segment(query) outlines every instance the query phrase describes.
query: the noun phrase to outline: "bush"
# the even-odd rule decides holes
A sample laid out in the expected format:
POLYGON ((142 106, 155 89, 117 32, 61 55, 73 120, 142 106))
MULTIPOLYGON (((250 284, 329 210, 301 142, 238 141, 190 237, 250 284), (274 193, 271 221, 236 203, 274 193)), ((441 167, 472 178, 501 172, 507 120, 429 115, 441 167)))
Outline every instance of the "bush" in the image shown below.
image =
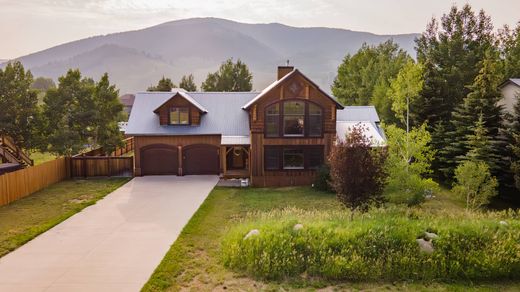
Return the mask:
POLYGON ((314 187, 319 190, 322 191, 329 192, 333 192, 329 182, 330 182, 330 168, 328 165, 324 164, 317 170, 316 177, 314 183, 314 187))
POLYGON ((497 194, 498 183, 496 178, 491 175, 488 165, 484 162, 476 161, 463 161, 455 170, 455 177, 456 181, 453 188, 453 192, 464 198, 466 202, 466 208, 471 209, 477 209, 484 205, 488 204, 491 198, 497 194))
POLYGON ((438 184, 429 178, 427 179, 423 178, 419 175, 412 173, 406 173, 406 169, 394 169, 389 177, 387 186, 385 190, 385 197, 390 203, 405 204, 411 206, 420 204, 425 201, 426 195, 434 193, 438 191, 438 184))
POLYGON ((303 275, 331 280, 477 280, 518 279, 520 275, 520 224, 518 213, 508 212, 488 214, 466 213, 465 217, 448 213, 435 217, 417 210, 400 211, 396 209, 384 210, 380 209, 359 215, 358 220, 348 220, 349 213, 344 211, 312 212, 295 210, 271 212, 256 219, 235 227, 225 238, 222 245, 223 262, 225 266, 254 277, 266 279, 279 279, 303 275), (434 232, 440 237, 432 240, 434 248, 433 253, 429 254, 420 251, 416 239, 423 236, 425 231, 434 232), (259 234, 246 239, 243 237, 252 229, 259 229, 259 234), (297 223, 303 223, 303 229, 296 230, 292 227, 297 223), (500 220, 507 220, 507 225, 499 224, 500 220))

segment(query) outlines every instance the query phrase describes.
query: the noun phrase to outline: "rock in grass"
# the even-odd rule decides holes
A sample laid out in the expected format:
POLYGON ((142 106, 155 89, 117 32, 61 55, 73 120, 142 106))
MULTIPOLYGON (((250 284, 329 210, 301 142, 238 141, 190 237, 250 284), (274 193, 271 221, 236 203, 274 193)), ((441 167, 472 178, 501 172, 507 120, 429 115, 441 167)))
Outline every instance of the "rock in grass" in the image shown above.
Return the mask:
POLYGON ((416 241, 418 244, 421 252, 423 252, 429 254, 433 253, 434 249, 432 243, 422 238, 418 238, 420 239, 416 239, 416 241))
POLYGON ((247 235, 243 238, 246 239, 247 239, 251 237, 259 235, 260 233, 258 229, 254 229, 250 231, 249 231, 247 235))
POLYGON ((505 226, 507 226, 509 224, 505 221, 500 221, 499 224, 505 226))
POLYGON ((425 239, 428 240, 437 239, 438 237, 438 235, 434 233, 427 232, 423 233, 425 234, 425 239))
POLYGON ((295 224, 293 228, 294 231, 297 231, 303 229, 303 224, 295 224))

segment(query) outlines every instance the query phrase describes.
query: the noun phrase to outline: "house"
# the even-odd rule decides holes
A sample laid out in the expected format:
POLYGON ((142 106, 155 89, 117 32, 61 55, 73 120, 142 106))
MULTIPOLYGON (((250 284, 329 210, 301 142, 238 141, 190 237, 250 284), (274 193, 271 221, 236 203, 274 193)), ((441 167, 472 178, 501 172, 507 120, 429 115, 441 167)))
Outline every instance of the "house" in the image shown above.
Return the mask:
POLYGON ((135 95, 133 94, 125 94, 119 97, 119 99, 120 101, 123 106, 123 110, 126 114, 130 115, 133 105, 135 99, 135 95))
POLYGON ((206 174, 220 174, 226 177, 249 178, 254 186, 280 186, 310 184, 314 180, 316 169, 323 164, 337 136, 345 136, 349 128, 360 122, 368 129, 367 135, 377 143, 384 143, 384 135, 379 126, 379 118, 373 106, 345 107, 324 91, 298 70, 288 66, 278 67, 278 79, 261 92, 187 92, 180 90, 169 92, 145 92, 137 93, 126 131, 127 135, 134 136, 135 158, 135 176, 168 174, 179 175, 206 174))
POLYGON ((510 78, 498 86, 500 90, 502 95, 502 99, 497 103, 504 106, 504 110, 508 113, 513 114, 514 110, 514 106, 517 102, 520 95, 520 78, 510 78))

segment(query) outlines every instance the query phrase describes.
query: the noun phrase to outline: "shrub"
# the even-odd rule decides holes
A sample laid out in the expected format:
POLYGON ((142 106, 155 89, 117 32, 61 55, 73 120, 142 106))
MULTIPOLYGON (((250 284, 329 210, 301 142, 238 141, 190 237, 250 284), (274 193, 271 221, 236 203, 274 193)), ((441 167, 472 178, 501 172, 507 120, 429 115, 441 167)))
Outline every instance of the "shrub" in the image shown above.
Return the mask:
POLYGON ((331 181, 330 174, 330 167, 325 164, 319 167, 317 171, 316 176, 314 183, 314 187, 319 190, 327 192, 333 192, 333 191, 330 185, 330 179, 331 181))
POLYGON ((423 202, 427 193, 432 193, 438 189, 438 185, 431 179, 423 177, 431 173, 431 162, 435 154, 429 145, 431 141, 431 136, 426 128, 426 123, 421 126, 413 129, 408 133, 408 138, 406 131, 393 125, 385 126, 386 136, 387 134, 388 156, 385 165, 386 170, 389 175, 385 192, 385 196, 390 202, 399 203, 405 203, 409 205, 415 205, 423 202))
POLYGON ((453 188, 453 192, 466 199, 466 208, 471 209, 477 209, 484 205, 488 204, 491 198, 497 194, 498 181, 495 177, 491 176, 489 168, 485 162, 475 161, 464 161, 455 169, 455 177, 456 181, 453 188))
POLYGON ((237 226, 225 238, 222 245, 222 255, 224 265, 234 270, 254 277, 266 279, 279 279, 303 275, 331 280, 475 280, 518 279, 520 275, 520 224, 518 213, 506 212, 495 214, 485 214, 471 213, 465 217, 447 213, 437 217, 427 215, 419 210, 398 211, 392 209, 373 211, 359 215, 359 220, 347 220, 348 212, 343 211, 313 212, 294 210, 273 212, 237 226), (439 237, 433 240, 434 251, 430 254, 420 252, 416 239, 423 236, 425 231, 437 233, 439 237), (246 239, 243 237, 252 229, 259 229, 259 234, 246 239), (299 230, 292 229, 296 223, 303 223, 303 228, 299 230), (508 225, 499 224, 500 220, 507 220, 508 225))
POLYGON ((384 162, 386 158, 386 153, 383 148, 377 147, 372 148, 370 140, 364 134, 366 129, 356 125, 351 130, 344 140, 339 140, 334 146, 329 157, 330 166, 331 186, 336 193, 340 202, 352 210, 366 211, 372 203, 376 205, 382 203, 383 199, 382 195, 386 177, 386 173, 384 169, 384 162))

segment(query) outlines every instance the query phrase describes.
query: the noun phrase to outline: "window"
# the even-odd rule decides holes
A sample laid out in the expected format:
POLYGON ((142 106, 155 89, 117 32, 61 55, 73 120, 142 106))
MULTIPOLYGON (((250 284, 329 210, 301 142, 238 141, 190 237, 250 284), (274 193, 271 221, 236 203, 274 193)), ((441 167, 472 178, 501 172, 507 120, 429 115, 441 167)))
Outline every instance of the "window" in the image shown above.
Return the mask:
POLYGON ((268 107, 266 110, 266 123, 265 130, 266 136, 271 137, 275 137, 279 136, 279 124, 280 110, 279 105, 278 103, 268 107))
POLYGON ((264 153, 265 165, 265 169, 268 170, 275 170, 279 169, 279 148, 267 148, 266 146, 264 153))
POLYGON ((306 101, 282 101, 268 106, 265 110, 265 137, 321 137, 323 130, 323 112, 320 106, 306 101))
POLYGON ((304 102, 296 101, 289 101, 283 103, 284 110, 283 114, 284 132, 284 136, 304 136, 305 104, 304 102))
POLYGON ((311 169, 316 169, 320 167, 323 163, 324 156, 323 149, 322 147, 313 147, 308 149, 306 153, 308 164, 308 168, 311 169))
POLYGON ((284 149, 283 152, 283 169, 304 169, 304 153, 303 149, 284 149))
POLYGON ((323 146, 265 146, 264 151, 264 166, 265 170, 305 170, 303 169, 311 170, 316 169, 323 164, 324 158, 323 146))
POLYGON ((314 104, 309 104, 309 136, 321 136, 322 134, 322 111, 320 107, 314 104))
POLYGON ((189 123, 189 108, 187 107, 172 107, 170 110, 170 124, 173 125, 188 125, 189 123))

